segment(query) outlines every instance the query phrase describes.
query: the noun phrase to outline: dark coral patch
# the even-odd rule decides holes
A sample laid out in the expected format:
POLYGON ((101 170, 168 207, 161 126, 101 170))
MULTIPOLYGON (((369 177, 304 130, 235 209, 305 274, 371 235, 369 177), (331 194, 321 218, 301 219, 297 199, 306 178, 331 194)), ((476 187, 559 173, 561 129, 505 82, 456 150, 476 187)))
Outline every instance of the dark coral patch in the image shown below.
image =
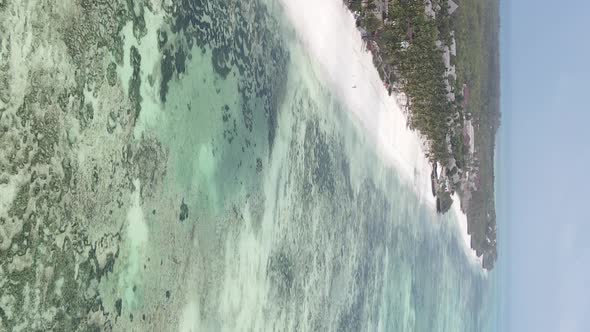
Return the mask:
POLYGON ((180 209, 179 219, 181 222, 187 219, 189 214, 188 206, 186 204, 183 199, 181 204, 180 209))

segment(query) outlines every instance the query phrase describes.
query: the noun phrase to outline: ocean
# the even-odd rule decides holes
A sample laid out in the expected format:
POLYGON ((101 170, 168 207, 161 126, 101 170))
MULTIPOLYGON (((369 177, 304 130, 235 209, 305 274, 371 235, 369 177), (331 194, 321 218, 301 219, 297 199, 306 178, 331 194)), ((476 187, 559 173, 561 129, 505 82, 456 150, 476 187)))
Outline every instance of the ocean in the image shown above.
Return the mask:
MULTIPOLYGON (((178 325, 181 331, 220 330, 379 331, 484 331, 488 316, 485 300, 491 295, 488 278, 466 256, 453 216, 437 216, 395 166, 380 157, 373 140, 349 109, 347 103, 322 75, 322 67, 287 18, 289 6, 260 2, 192 1, 181 8, 168 36, 170 52, 178 58, 186 55, 183 72, 169 82, 165 103, 160 107, 143 107, 141 135, 152 135, 170 151, 163 192, 149 204, 157 210, 187 205, 188 218, 170 227, 157 215, 144 217, 149 236, 142 255, 157 261, 174 256, 179 264, 164 276, 159 269, 137 276, 148 289, 155 282, 173 287, 182 313, 178 325), (194 39, 192 50, 186 46, 194 39)), ((149 305, 138 300, 135 311, 149 305)), ((320 26, 311 34, 323 34, 320 26)), ((357 85, 370 84, 359 79, 357 85)), ((128 303, 136 303, 132 295, 128 303)))
MULTIPOLYGON (((135 7, 136 16, 121 31, 123 63, 115 69, 122 91, 132 99, 138 116, 133 128, 131 143, 112 149, 132 163, 128 196, 116 196, 125 212, 108 216, 121 230, 109 240, 118 245, 108 273, 86 285, 97 293, 112 331, 488 331, 494 316, 494 275, 483 272, 467 245, 460 213, 436 215, 430 191, 429 169, 418 135, 408 130, 395 96, 387 96, 354 27, 353 20, 339 0, 307 1, 281 0, 182 0, 169 7, 166 1, 148 1, 135 7)), ((96 157, 110 167, 105 149, 87 148, 79 151, 80 164, 96 157)), ((89 93, 86 97, 99 109, 119 102, 89 93)), ((98 251, 110 245, 102 242, 94 249, 101 267, 104 262, 98 251)), ((101 139, 97 144, 119 144, 101 139)))

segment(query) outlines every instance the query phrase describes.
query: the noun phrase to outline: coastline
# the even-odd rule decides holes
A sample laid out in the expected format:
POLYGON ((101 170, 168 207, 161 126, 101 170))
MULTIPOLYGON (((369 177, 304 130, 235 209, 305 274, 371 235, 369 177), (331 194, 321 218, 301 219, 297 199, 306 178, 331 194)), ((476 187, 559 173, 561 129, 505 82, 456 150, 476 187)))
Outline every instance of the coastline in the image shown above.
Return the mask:
MULTIPOLYGON (((356 27, 353 15, 339 0, 328 0, 317 3, 310 0, 301 0, 296 4, 288 0, 280 0, 284 11, 296 31, 299 41, 303 44, 309 55, 319 63, 319 74, 327 83, 330 89, 343 100, 352 116, 364 129, 369 138, 373 139, 378 153, 384 162, 393 166, 402 174, 402 180, 406 180, 414 189, 419 198, 436 212, 436 198, 432 197, 431 180, 432 166, 425 156, 423 138, 415 131, 410 130, 395 93, 388 94, 374 65, 371 54, 365 51, 360 34, 356 27), (304 9, 313 7, 313 11, 304 9), (304 6, 300 2, 308 2, 304 6)), ((471 238, 467 231, 467 215, 461 211, 460 204, 453 204, 452 209, 467 259, 481 268, 482 260, 470 246, 471 238)), ((458 202, 456 193, 452 198, 458 202)))

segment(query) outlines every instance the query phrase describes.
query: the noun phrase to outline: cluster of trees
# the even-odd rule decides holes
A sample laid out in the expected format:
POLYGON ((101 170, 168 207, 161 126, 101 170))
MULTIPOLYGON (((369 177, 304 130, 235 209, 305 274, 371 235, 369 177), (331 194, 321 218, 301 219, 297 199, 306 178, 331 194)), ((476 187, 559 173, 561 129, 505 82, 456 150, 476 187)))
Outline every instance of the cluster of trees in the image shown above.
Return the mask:
POLYGON ((440 37, 440 39, 443 43, 445 45, 450 47, 452 42, 452 34, 451 36, 452 26, 451 17, 449 11, 450 6, 449 5, 448 0, 439 0, 439 4, 440 8, 437 13, 435 20, 440 37))
POLYGON ((375 15, 377 7, 374 0, 369 0, 365 1, 361 0, 349 0, 348 5, 350 10, 354 13, 360 13, 359 21, 357 23, 362 26, 368 31, 372 32, 376 31, 383 26, 382 20, 384 19, 383 15, 375 15))
POLYGON ((433 161, 440 161, 444 166, 452 155, 461 167, 464 159, 462 130, 452 130, 452 126, 463 123, 449 120, 462 111, 459 107, 461 100, 450 102, 447 95, 446 70, 441 49, 437 44, 437 40, 448 46, 452 43, 452 27, 448 0, 432 0, 436 11, 435 20, 425 14, 425 2, 421 0, 394 0, 389 3, 389 17, 376 12, 375 0, 369 0, 364 3, 360 0, 350 0, 349 5, 353 11, 360 13, 359 24, 366 29, 379 46, 382 63, 377 64, 384 81, 391 84, 398 84, 407 96, 409 104, 409 118, 411 127, 419 131, 427 138, 429 146, 429 158, 433 161), (451 152, 446 138, 451 137, 451 152))
POLYGON ((382 60, 395 70, 398 81, 389 83, 400 83, 408 98, 410 123, 413 128, 419 130, 428 140, 430 151, 429 155, 432 160, 437 160, 445 165, 450 156, 446 136, 451 133, 450 127, 452 122, 448 120, 458 111, 456 105, 448 100, 446 82, 446 68, 443 60, 442 51, 437 45, 437 40, 441 40, 444 32, 445 39, 450 39, 450 28, 448 8, 437 12, 437 19, 433 19, 425 15, 425 1, 391 1, 388 20, 377 33, 377 41, 380 46, 382 60), (444 31, 440 31, 441 27, 446 27, 444 31))
MULTIPOLYGON (((426 138, 429 149, 428 156, 433 162, 437 161, 446 166, 451 156, 462 165, 463 155, 463 143, 461 130, 452 130, 452 127, 457 125, 456 116, 459 110, 458 103, 449 101, 447 87, 446 67, 443 58, 443 52, 436 41, 448 46, 452 43, 450 15, 448 11, 448 0, 433 0, 436 10, 436 18, 425 15, 426 9, 424 0, 394 0, 389 3, 388 17, 382 13, 378 13, 373 0, 363 3, 359 0, 350 0, 349 5, 352 10, 359 13, 358 24, 367 30, 371 37, 379 46, 380 63, 376 63, 383 80, 387 83, 399 86, 407 96, 409 111, 409 123, 412 128, 417 130, 426 138), (451 139, 449 144, 447 137, 451 139)), ((447 212, 452 203, 451 194, 452 188, 437 188, 437 209, 441 212, 447 212)))

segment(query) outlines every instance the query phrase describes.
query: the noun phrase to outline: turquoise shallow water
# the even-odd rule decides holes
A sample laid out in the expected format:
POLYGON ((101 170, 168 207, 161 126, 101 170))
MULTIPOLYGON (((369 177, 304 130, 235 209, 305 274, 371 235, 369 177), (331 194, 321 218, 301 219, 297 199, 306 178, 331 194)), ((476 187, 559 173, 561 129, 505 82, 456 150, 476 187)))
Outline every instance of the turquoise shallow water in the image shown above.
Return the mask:
POLYGON ((129 261, 172 257, 170 275, 162 276, 161 269, 136 276, 132 265, 121 277, 120 287, 127 287, 126 305, 137 310, 151 304, 128 290, 136 278, 146 285, 164 281, 182 297, 178 301, 178 328, 184 331, 199 330, 428 331, 484 331, 488 325, 492 282, 468 263, 451 217, 438 217, 418 199, 412 188, 398 177, 396 170, 383 164, 356 124, 348 117, 346 109, 316 76, 316 65, 295 38, 277 6, 257 2, 209 1, 186 1, 160 31, 162 59, 158 107, 144 107, 139 119, 143 126, 138 137, 159 141, 167 155, 166 173, 156 198, 143 202, 160 212, 180 207, 180 221, 170 225, 161 222, 168 217, 156 213, 146 216, 149 246, 142 254, 130 250, 129 261))

